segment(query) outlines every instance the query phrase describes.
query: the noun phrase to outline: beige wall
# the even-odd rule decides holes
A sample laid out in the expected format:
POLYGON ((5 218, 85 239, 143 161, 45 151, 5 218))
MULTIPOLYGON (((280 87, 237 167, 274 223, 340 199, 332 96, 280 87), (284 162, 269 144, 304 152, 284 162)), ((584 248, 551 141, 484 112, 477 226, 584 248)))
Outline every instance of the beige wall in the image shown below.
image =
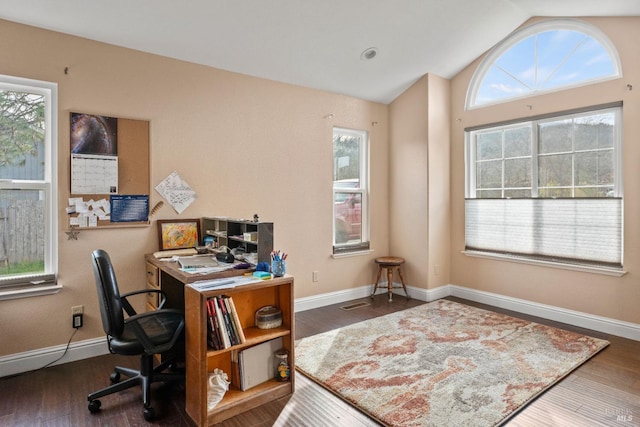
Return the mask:
POLYGON ((449 81, 433 75, 426 75, 420 79, 393 102, 390 107, 391 132, 390 137, 391 150, 390 155, 390 253, 405 258, 405 281, 412 286, 427 289, 449 284, 450 239, 449 160, 450 153, 449 118, 449 81))
POLYGON ((452 138, 451 163, 452 237, 451 260, 451 282, 457 285, 625 321, 640 323, 640 271, 640 223, 637 217, 640 206, 640 143, 640 56, 637 45, 640 34, 640 18, 590 18, 584 20, 595 25, 611 39, 621 58, 624 77, 620 79, 470 111, 464 111, 466 93, 470 80, 480 61, 475 61, 451 81, 451 134, 452 138), (595 274, 467 257, 460 252, 464 249, 464 127, 606 103, 623 100, 623 159, 624 203, 624 267, 628 273, 620 278, 595 274), (633 85, 633 91, 627 90, 627 84, 633 85))
MULTIPOLYGON (((466 112, 463 108, 468 84, 479 59, 450 81, 426 75, 389 106, 230 73, 12 23, 0 20, 0 73, 55 82, 59 84, 59 282, 65 287, 58 295, 0 302, 0 356, 65 344, 73 330, 70 324, 70 306, 85 305, 85 326, 74 336, 74 342, 102 336, 89 255, 91 250, 100 246, 111 253, 122 289, 131 290, 145 285, 143 254, 158 249, 155 225, 144 228, 82 231, 78 241, 67 241, 64 208, 69 192, 69 112, 78 111, 151 121, 151 182, 153 187, 175 169, 200 196, 180 217, 185 218, 215 215, 250 218, 254 213, 275 224, 275 246, 290 253, 288 269, 296 278, 296 299, 373 283, 373 257, 390 253, 406 257, 407 283, 428 290, 448 283, 640 324, 639 309, 640 227, 634 216, 640 207, 640 145, 634 143, 640 136, 640 57, 635 44, 640 35, 640 18, 588 18, 611 38, 621 55, 624 79, 466 112), (464 127, 619 100, 624 102, 625 267, 629 274, 620 278, 466 257, 459 252, 464 248, 464 127), (331 258, 331 134, 333 126, 369 130, 371 141, 371 255, 336 259, 331 258), (313 270, 319 271, 319 283, 310 281, 313 270), (636 87, 628 92, 627 83, 636 87)), ((166 204, 155 218, 178 218, 177 214, 166 204)), ((150 190, 152 205, 161 198, 150 190)))
MULTIPOLYGON (((73 111, 149 120, 151 136, 151 186, 155 186, 172 171, 177 171, 198 194, 197 200, 178 217, 193 218, 210 215, 250 218, 257 212, 263 221, 274 221, 276 248, 289 252, 288 271, 296 277, 296 298, 362 286, 373 282, 373 257, 388 251, 388 106, 226 72, 8 22, 0 20, 0 73, 58 83, 59 106, 59 283, 65 287, 56 295, 0 302, 0 356, 65 344, 71 334, 71 305, 85 305, 85 325, 73 339, 77 341, 103 336, 90 260, 90 250, 100 247, 111 253, 123 291, 144 287, 145 282, 143 254, 157 250, 157 234, 155 226, 141 228, 81 231, 78 241, 66 240, 67 219, 64 211, 69 193, 69 113, 73 111), (333 125, 370 131, 371 145, 371 238, 374 254, 340 259, 331 259, 332 207, 332 129, 333 125), (314 270, 319 272, 318 283, 310 281, 314 270), (324 118, 334 113, 335 119, 324 118)), ((154 219, 178 218, 174 210, 166 203, 154 219)), ((150 189, 151 206, 161 199, 154 189, 150 189)))

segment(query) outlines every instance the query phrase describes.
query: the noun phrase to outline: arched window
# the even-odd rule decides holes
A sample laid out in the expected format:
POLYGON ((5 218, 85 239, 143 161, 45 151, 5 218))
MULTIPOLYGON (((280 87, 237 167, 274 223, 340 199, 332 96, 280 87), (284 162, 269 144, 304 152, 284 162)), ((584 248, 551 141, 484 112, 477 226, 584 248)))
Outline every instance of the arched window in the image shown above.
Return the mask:
POLYGON ((620 77, 622 73, 619 58, 615 48, 608 38, 598 29, 582 21, 563 19, 556 19, 533 24, 514 33, 498 45, 487 55, 474 74, 469 87, 466 105, 467 109, 508 101, 514 99, 620 77))

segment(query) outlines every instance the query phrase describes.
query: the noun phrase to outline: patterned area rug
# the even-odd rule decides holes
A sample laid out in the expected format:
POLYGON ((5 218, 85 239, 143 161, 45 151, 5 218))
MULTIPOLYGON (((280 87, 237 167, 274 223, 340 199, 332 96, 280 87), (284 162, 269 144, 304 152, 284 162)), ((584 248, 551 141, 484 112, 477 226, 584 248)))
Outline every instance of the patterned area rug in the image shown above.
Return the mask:
POLYGON ((440 300, 296 341, 295 368, 385 425, 392 426, 490 426, 501 424, 528 402, 608 345, 606 341, 445 300, 440 300))

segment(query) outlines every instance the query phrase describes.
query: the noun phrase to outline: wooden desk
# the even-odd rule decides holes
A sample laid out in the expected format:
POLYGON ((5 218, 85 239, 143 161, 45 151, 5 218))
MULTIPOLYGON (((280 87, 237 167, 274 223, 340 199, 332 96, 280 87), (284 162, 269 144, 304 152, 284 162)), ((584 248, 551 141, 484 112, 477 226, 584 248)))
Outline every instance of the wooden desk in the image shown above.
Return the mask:
POLYGON ((294 304, 293 277, 288 275, 230 289, 199 291, 184 285, 201 280, 229 277, 242 275, 253 270, 232 270, 204 275, 186 273, 180 270, 177 262, 158 261, 151 253, 145 256, 147 266, 147 276, 149 287, 160 287, 167 295, 166 307, 178 308, 185 311, 185 342, 186 356, 182 356, 185 361, 186 373, 185 392, 186 396, 185 409, 197 426, 210 426, 258 406, 293 394, 295 377, 295 359, 294 304), (283 338, 283 348, 289 352, 290 382, 278 382, 275 378, 244 391, 232 385, 225 395, 222 401, 211 410, 207 409, 208 374, 216 368, 222 369, 231 379, 232 361, 232 353, 275 338, 283 338), (207 344, 207 316, 206 303, 207 299, 225 293, 233 298, 247 342, 221 350, 211 350, 207 344), (283 321, 281 327, 265 330, 255 327, 254 316, 256 310, 267 305, 277 306, 282 310, 283 321))
MULTIPOLYGON (((167 299, 163 308, 171 308, 185 311, 185 284, 203 280, 237 276, 253 271, 253 269, 234 269, 221 272, 206 274, 198 274, 186 273, 180 269, 178 262, 168 261, 162 261, 158 259, 152 254, 145 254, 146 268, 147 288, 161 290, 165 293, 167 299)), ((171 352, 164 353, 158 358, 159 362, 176 356, 179 365, 183 365, 185 358, 184 339, 182 343, 177 345, 171 352)), ((155 310, 158 306, 159 302, 157 293, 149 293, 147 301, 147 310, 155 310)))
MULTIPOLYGON (((174 308, 184 310, 184 285, 188 283, 192 283, 197 281, 244 275, 246 273, 251 272, 255 269, 233 269, 221 272, 205 274, 196 274, 186 273, 180 269, 178 262, 161 261, 152 254, 146 254, 145 258, 147 270, 147 280, 149 288, 159 289, 165 292, 167 296, 166 308, 174 308)), ((157 307, 157 303, 149 302, 150 308, 157 307)))

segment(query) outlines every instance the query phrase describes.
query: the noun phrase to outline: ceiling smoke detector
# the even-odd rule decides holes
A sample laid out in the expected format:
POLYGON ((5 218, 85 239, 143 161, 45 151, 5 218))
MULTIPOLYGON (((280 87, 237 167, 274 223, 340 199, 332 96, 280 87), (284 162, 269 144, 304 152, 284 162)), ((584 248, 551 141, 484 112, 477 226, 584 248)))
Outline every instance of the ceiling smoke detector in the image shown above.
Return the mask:
POLYGON ((377 48, 375 47, 371 47, 366 49, 361 53, 360 58, 361 60, 366 61, 373 59, 377 54, 377 48))

